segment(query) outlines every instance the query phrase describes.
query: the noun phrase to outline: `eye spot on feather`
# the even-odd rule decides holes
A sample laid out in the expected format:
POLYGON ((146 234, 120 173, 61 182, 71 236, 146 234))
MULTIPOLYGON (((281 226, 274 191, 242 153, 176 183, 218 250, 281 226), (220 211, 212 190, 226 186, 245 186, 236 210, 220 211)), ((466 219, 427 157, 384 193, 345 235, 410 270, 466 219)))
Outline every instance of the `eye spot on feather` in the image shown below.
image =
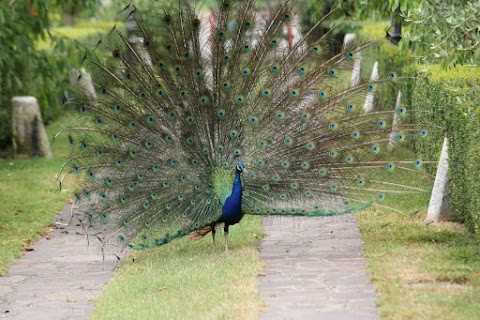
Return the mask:
POLYGON ((301 163, 301 168, 304 170, 310 169, 311 167, 311 166, 310 162, 306 161, 301 163))
POLYGON ((225 109, 221 109, 217 111, 217 116, 222 119, 226 117, 226 111, 225 109))
POLYGON ((238 131, 234 129, 232 130, 231 130, 229 134, 230 138, 237 138, 238 136, 238 131))
POLYGON ((312 50, 313 53, 318 53, 319 51, 318 47, 313 47, 312 50))
POLYGON ((415 160, 414 163, 415 167, 419 168, 420 167, 422 166, 423 162, 420 160, 415 160))
POLYGON ((285 112, 277 112, 275 116, 277 120, 285 120, 285 112))
POLYGON ((335 71, 333 69, 329 71, 329 75, 333 77, 335 75, 335 71))
POLYGON ((316 144, 312 141, 308 142, 307 142, 306 146, 307 150, 311 151, 315 149, 316 148, 316 144))
POLYGON ((370 91, 374 90, 373 89, 373 85, 372 84, 368 84, 367 86, 367 90, 370 91))
POLYGON ((387 163, 386 168, 388 171, 393 171, 395 167, 393 163, 387 163))

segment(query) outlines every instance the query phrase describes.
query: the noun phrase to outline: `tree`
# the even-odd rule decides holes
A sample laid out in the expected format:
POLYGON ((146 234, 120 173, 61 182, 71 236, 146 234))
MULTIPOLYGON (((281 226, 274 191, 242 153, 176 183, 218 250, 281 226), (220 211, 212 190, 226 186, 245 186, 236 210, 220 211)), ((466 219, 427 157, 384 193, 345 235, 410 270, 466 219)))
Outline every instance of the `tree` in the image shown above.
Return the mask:
POLYGON ((416 55, 423 60, 430 63, 439 62, 444 66, 453 66, 457 64, 463 64, 480 65, 480 59, 479 53, 480 41, 480 0, 469 1, 459 0, 451 0, 445 1, 432 0, 423 2, 411 10, 407 11, 404 16, 404 20, 410 23, 410 28, 404 32, 404 36, 405 40, 401 46, 405 50, 410 49, 416 55))
MULTIPOLYGON (((4 154, 10 145, 11 127, 10 111, 11 97, 17 95, 31 95, 36 96, 42 109, 42 116, 45 121, 51 121, 61 108, 61 99, 68 76, 68 71, 73 60, 66 58, 71 56, 67 51, 78 45, 62 37, 51 33, 51 11, 61 2, 55 1, 38 1, 32 0, 26 1, 10 0, 0 2, 0 47, 3 51, 0 55, 0 149, 4 154), (49 48, 45 50, 40 50, 37 45, 41 41, 49 42, 49 48)), ((80 0, 84 2, 95 2, 98 0, 80 0)))

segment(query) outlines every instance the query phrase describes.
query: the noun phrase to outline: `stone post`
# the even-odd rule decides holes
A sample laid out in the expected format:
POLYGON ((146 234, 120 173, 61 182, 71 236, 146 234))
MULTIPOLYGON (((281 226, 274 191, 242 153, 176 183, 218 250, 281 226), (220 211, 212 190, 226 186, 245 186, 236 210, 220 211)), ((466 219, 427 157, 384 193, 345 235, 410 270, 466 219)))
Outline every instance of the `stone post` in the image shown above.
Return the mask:
POLYGON ((400 108, 401 104, 401 92, 399 89, 398 93, 395 108, 395 110, 392 123, 392 128, 389 137, 389 142, 388 147, 389 149, 393 149, 397 144, 398 125, 400 121, 400 114, 396 111, 400 108))
POLYGON ((377 82, 379 78, 378 69, 378 62, 377 60, 374 64, 372 71, 371 78, 371 85, 373 86, 373 90, 368 92, 365 99, 364 110, 365 113, 369 113, 373 111, 375 107, 375 97, 376 95, 374 91, 377 85, 376 82, 377 82))
POLYGON ((96 101, 96 95, 94 85, 91 77, 89 73, 87 73, 83 68, 78 70, 76 69, 71 72, 70 77, 70 85, 75 88, 79 89, 89 100, 96 101))
POLYGON ((351 82, 351 86, 353 87, 358 86, 361 80, 361 76, 362 58, 362 54, 360 50, 359 49, 354 58, 354 63, 352 71, 351 82))
POLYGON ((12 97, 12 117, 13 153, 15 158, 26 158, 36 156, 50 158, 52 155, 48 139, 41 115, 39 106, 36 98, 28 96, 12 97))
POLYGON ((426 222, 436 222, 448 220, 452 220, 452 217, 450 215, 451 210, 449 202, 448 177, 448 144, 447 139, 445 136, 443 144, 440 158, 435 179, 431 197, 428 209, 427 214, 426 222))
MULTIPOLYGON (((352 70, 351 81, 351 86, 353 87, 357 86, 360 82, 361 78, 361 69, 362 59, 361 50, 356 50, 354 58, 354 62, 352 70)), ((354 46, 355 38, 355 34, 353 33, 346 33, 344 37, 343 50, 343 51, 347 52, 349 50, 354 46)))

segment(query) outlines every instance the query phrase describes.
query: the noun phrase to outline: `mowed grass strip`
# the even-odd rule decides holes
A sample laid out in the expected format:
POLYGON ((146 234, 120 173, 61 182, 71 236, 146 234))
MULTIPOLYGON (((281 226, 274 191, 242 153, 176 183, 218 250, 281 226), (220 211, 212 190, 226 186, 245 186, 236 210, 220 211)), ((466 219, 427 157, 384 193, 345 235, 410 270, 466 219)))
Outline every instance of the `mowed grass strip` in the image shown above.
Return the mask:
POLYGON ((379 296, 378 306, 382 317, 388 319, 477 319, 480 314, 480 247, 480 241, 460 224, 451 222, 425 225, 425 213, 412 218, 374 208, 358 214, 360 228, 365 245, 365 255, 369 260, 369 270, 379 296))
MULTIPOLYGON (((66 137, 61 137, 53 146, 54 157, 50 159, 28 159, 24 160, 10 159, 0 159, 0 198, 2 203, 0 207, 0 276, 6 273, 10 264, 21 255, 21 250, 46 232, 48 226, 54 223, 52 219, 62 208, 66 204, 71 192, 66 189, 60 192, 56 178, 60 167, 64 161, 67 150, 66 137)), ((60 128, 60 121, 46 128, 50 139, 60 128)))
POLYGON ((217 232, 217 244, 214 248, 210 233, 198 242, 185 238, 179 239, 158 248, 132 252, 124 258, 124 262, 112 281, 104 289, 102 294, 96 301, 97 305, 93 319, 257 319, 260 301, 257 289, 257 280, 262 267, 257 248, 263 236, 260 217, 245 216, 239 225, 230 227, 229 244, 229 251, 226 255, 223 250, 223 230, 217 232))

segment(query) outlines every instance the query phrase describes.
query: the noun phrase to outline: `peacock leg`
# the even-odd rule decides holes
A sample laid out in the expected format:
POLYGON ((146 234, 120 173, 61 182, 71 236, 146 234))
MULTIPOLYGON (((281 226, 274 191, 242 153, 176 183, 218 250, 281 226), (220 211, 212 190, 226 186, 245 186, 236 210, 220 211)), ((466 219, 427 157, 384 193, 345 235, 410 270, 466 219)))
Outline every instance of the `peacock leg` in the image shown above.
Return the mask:
POLYGON ((228 226, 225 226, 224 229, 225 245, 225 253, 229 252, 228 251, 228 226))
POLYGON ((212 236, 214 248, 216 246, 215 241, 216 226, 214 226, 216 225, 212 226, 212 236))

